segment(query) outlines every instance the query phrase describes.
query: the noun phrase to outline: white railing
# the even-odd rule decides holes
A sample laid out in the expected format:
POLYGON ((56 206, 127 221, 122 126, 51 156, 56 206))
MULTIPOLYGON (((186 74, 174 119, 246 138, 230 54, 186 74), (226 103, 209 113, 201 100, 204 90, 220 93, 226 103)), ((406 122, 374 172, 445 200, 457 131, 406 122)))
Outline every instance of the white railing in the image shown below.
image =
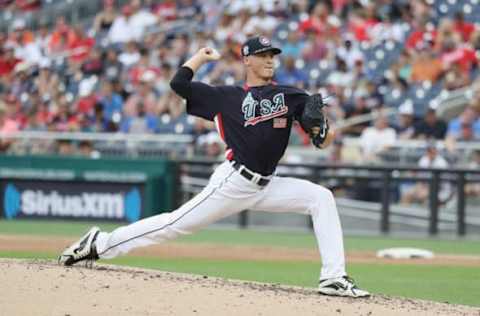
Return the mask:
POLYGON ((142 134, 110 133, 102 133, 80 132, 55 132, 33 131, 19 131, 21 132, 9 133, 0 133, 0 139, 40 140, 62 140, 83 141, 87 141, 128 142, 128 143, 143 142, 172 143, 190 143, 194 138, 190 135, 168 134, 142 134))
MULTIPOLYGON (((55 142, 60 141, 70 141, 77 144, 83 141, 89 141, 95 149, 102 153, 117 156, 164 156, 172 154, 177 156, 185 154, 189 156, 193 154, 194 137, 190 135, 172 134, 137 134, 115 133, 68 132, 23 131, 14 133, 0 133, 0 140, 14 140, 7 152, 15 154, 54 154, 55 142)), ((416 161, 423 153, 427 146, 427 140, 398 140, 385 154, 395 156, 396 162, 405 163, 416 161)), ((468 161, 470 153, 480 149, 480 142, 459 142, 455 144, 455 148, 448 150, 446 141, 438 141, 437 146, 444 154, 448 154, 460 163, 468 161)), ((289 146, 286 153, 287 163, 289 156, 303 157, 304 162, 313 162, 328 156, 329 150, 319 150, 311 146, 289 146)), ((343 140, 344 148, 353 159, 347 159, 347 161, 354 162, 361 152, 359 138, 345 137, 343 140)))

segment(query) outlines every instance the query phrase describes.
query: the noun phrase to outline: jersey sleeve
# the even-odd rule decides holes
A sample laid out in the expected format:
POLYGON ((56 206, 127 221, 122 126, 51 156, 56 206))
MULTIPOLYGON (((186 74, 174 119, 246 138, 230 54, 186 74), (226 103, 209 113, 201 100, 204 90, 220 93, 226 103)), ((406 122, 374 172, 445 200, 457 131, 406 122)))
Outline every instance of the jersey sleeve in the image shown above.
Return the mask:
POLYGON ((304 110, 305 104, 309 95, 306 91, 297 88, 291 87, 290 86, 287 90, 287 104, 290 106, 294 106, 294 116, 295 120, 298 120, 302 114, 304 110))
POLYGON ((170 82, 171 87, 176 93, 187 101, 187 113, 193 115, 201 117, 212 121, 220 109, 221 95, 222 95, 219 88, 199 82, 192 81, 194 73, 189 67, 180 67, 170 82))
POLYGON ((191 92, 187 99, 187 113, 192 115, 201 117, 208 120, 213 121, 214 117, 220 112, 220 105, 222 101, 222 96, 221 89, 217 87, 212 86, 199 82, 191 82, 191 92))

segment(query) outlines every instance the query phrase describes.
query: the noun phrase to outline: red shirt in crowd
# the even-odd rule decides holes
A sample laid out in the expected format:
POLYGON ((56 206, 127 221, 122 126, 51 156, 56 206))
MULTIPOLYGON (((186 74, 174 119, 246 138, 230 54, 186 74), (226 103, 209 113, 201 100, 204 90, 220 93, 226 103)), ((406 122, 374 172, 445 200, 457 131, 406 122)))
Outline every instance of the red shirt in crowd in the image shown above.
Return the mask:
POLYGON ((94 95, 89 95, 91 96, 81 97, 78 101, 76 107, 77 112, 84 114, 91 115, 93 114, 95 105, 97 101, 97 97, 94 95))
POLYGON ((357 41, 370 41, 371 39, 369 33, 369 29, 370 29, 374 26, 379 23, 376 19, 366 19, 368 20, 363 20, 351 21, 349 25, 350 32, 352 33, 357 41))
POLYGON ((155 14, 163 21, 169 21, 176 20, 177 16, 176 4, 175 1, 163 1, 163 2, 155 6, 152 11, 155 14))
POLYGON ((21 60, 16 58, 11 59, 7 59, 2 56, 0 56, 0 77, 6 76, 10 74, 13 70, 17 64, 21 62, 21 60))
POLYGON ((38 10, 41 6, 41 1, 39 0, 15 0, 15 4, 17 8, 23 11, 31 11, 38 10))
POLYGON ((454 26, 455 29, 458 33, 462 35, 462 37, 465 42, 469 41, 470 38, 472 34, 475 30, 475 28, 474 24, 468 22, 462 21, 457 21, 454 26))
POLYGON ((95 40, 92 38, 87 37, 81 38, 76 37, 78 38, 72 39, 72 40, 67 47, 70 52, 70 59, 74 62, 82 63, 88 56, 90 51, 93 47, 95 44, 95 40))
POLYGON ((430 32, 431 31, 421 30, 414 30, 407 39, 406 43, 406 47, 409 49, 414 49, 418 46, 417 45, 421 43, 427 39, 426 37, 430 37, 430 41, 435 42, 436 36, 437 36, 437 32, 435 30, 430 32))
POLYGON ((477 63, 476 53, 475 50, 469 47, 458 47, 452 51, 443 53, 441 57, 442 63, 448 67, 453 64, 458 64, 463 71, 466 72, 470 71, 473 65, 477 63))

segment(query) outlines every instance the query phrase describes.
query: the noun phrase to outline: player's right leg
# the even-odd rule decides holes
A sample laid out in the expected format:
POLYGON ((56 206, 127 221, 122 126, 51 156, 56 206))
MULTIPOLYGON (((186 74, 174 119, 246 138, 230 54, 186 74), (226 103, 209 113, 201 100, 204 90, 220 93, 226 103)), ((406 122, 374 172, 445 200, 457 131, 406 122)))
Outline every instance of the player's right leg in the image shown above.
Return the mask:
POLYGON ((81 239, 65 250, 59 258, 60 264, 70 265, 83 260, 95 260, 99 258, 109 259, 126 253, 137 248, 174 239, 182 235, 188 235, 222 218, 248 208, 253 205, 258 197, 258 189, 254 184, 250 184, 232 168, 230 164, 226 162, 219 166, 215 171, 204 190, 188 202, 173 212, 156 215, 116 229, 110 233, 100 232, 94 229, 81 239))

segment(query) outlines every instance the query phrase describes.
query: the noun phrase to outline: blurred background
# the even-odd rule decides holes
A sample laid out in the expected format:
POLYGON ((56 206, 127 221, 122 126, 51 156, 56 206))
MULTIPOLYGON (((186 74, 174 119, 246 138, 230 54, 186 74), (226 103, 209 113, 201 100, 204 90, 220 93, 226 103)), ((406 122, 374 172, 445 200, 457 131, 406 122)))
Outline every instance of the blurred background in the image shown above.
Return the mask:
MULTIPOLYGON (((206 184, 213 168, 224 156, 224 145, 212 123, 186 114, 184 102, 170 90, 169 81, 179 66, 202 46, 216 47, 224 58, 200 69, 195 79, 214 85, 243 85, 244 75, 239 47, 247 37, 260 34, 267 36, 284 51, 277 59, 276 81, 328 96, 330 120, 339 132, 333 145, 328 150, 315 150, 299 126, 293 127, 289 148, 277 171, 281 175, 292 175, 320 183, 335 191, 344 228, 347 233, 480 236, 480 99, 478 63, 480 56, 479 0, 306 1, 268 0, 247 1, 145 0, 116 1, 0 0, 0 182, 3 216, 7 218, 72 218, 129 221, 175 208, 195 194, 206 184)), ((245 212, 216 224, 231 227, 261 227, 304 230, 312 227, 309 219, 301 215, 275 215, 245 212)))

